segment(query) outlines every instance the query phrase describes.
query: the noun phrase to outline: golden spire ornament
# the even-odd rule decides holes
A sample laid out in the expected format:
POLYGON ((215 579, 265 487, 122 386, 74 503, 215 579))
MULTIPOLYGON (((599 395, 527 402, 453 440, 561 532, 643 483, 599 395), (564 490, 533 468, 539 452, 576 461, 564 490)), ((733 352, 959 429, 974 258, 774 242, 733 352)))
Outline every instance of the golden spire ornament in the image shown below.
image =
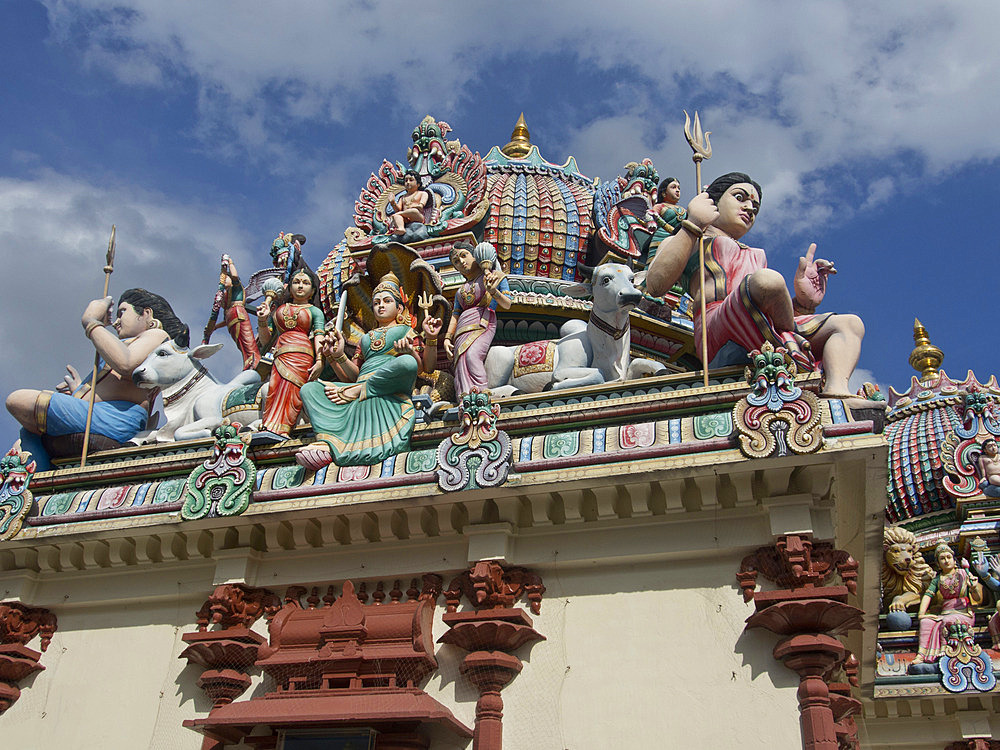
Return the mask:
POLYGON ((910 354, 909 363, 920 375, 921 382, 929 384, 937 380, 939 376, 939 369, 944 357, 942 350, 931 343, 926 329, 917 318, 914 319, 913 336, 915 347, 910 354))
POLYGON ((511 141, 501 149, 502 153, 509 157, 518 159, 526 157, 529 153, 531 148, 530 135, 522 112, 517 121, 511 136, 511 141))

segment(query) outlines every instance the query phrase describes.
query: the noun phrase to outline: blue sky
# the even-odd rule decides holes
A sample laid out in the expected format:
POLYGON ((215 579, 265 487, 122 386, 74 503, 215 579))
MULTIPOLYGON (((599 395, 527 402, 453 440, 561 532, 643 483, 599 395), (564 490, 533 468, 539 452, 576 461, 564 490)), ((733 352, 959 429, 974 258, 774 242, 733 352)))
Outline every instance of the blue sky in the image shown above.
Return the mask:
MULTIPOLYGON (((426 113, 451 123, 454 137, 481 153, 506 142, 521 110, 544 157, 560 163, 573 154, 585 175, 612 180, 626 162, 651 156, 661 175, 679 176, 685 203, 693 193, 694 172, 683 136, 683 109, 699 109, 715 149, 704 179, 735 169, 747 171, 764 185, 761 215, 747 242, 767 249, 771 266, 789 276, 810 241, 839 268, 821 309, 861 314, 868 328, 860 365, 880 383, 907 387, 913 316, 919 316, 946 355, 945 368, 954 377, 973 369, 982 380, 996 370, 994 305, 1000 238, 990 227, 998 212, 1000 55, 991 36, 1000 25, 1000 5, 991 0, 950 5, 917 1, 903 6, 847 2, 637 2, 629 5, 568 3, 164 2, 157 0, 3 0, 0 27, 8 30, 0 79, 0 244, 6 281, 0 331, 0 391, 55 385, 68 361, 85 370, 93 355, 79 324, 80 311, 101 290, 103 255, 111 223, 118 224, 118 255, 111 293, 142 285, 167 297, 196 334, 205 325, 221 252, 231 252, 246 271, 266 265, 268 245, 281 229, 304 233, 306 259, 315 267, 344 233, 360 188, 382 159, 403 160, 412 129, 426 113), (685 31, 686 21, 711 32, 701 36, 685 31)), ((231 350, 212 359, 213 370, 228 376, 238 367, 231 350)), ((0 443, 13 442, 14 421, 0 416, 0 443)))

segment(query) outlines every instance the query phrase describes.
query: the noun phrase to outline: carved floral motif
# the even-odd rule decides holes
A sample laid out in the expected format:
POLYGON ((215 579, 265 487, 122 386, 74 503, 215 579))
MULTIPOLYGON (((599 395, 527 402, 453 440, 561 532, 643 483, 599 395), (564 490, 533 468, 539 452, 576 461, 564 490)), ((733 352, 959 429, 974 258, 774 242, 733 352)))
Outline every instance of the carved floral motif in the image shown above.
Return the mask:
POLYGON ((239 433, 241 426, 238 422, 230 423, 227 418, 214 432, 216 441, 212 455, 192 471, 187 480, 186 491, 180 515, 186 520, 195 520, 209 515, 232 516, 242 514, 249 505, 256 477, 256 467, 245 452, 251 433, 239 433))
POLYGON ((791 453, 804 454, 815 452, 822 447, 822 430, 819 400, 815 394, 803 390, 794 384, 797 368, 790 354, 782 347, 775 348, 767 341, 760 350, 755 350, 750 354, 752 366, 745 369, 745 376, 752 389, 750 394, 734 406, 733 419, 739 438, 740 449, 748 457, 761 458, 773 455, 785 456, 791 453))
POLYGON ((442 441, 437 449, 437 467, 438 483, 442 490, 447 491, 499 486, 506 481, 512 461, 512 448, 509 436, 495 427, 501 410, 499 404, 493 403, 489 392, 474 391, 463 395, 459 408, 461 424, 459 431, 442 441))

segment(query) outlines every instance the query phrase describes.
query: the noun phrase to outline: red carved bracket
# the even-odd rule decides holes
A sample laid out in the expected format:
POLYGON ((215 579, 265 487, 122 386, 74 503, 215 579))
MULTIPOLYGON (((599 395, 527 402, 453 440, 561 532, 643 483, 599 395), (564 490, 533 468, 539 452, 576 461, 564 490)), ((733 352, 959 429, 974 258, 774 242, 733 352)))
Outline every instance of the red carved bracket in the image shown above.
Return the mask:
POLYGON ((538 615, 540 611, 542 596, 545 590, 540 576, 523 568, 517 567, 504 568, 501 564, 495 561, 480 561, 454 579, 445 593, 447 612, 452 613, 456 612, 462 595, 474 606, 477 611, 495 609, 510 609, 522 594, 526 595, 532 613, 538 615))
POLYGON ((774 545, 760 548, 743 559, 737 576, 745 602, 754 601, 756 611, 748 618, 746 629, 761 627, 785 637, 775 647, 773 656, 799 675, 800 683, 798 690, 800 717, 804 746, 850 749, 858 747, 857 728, 853 716, 860 712, 861 703, 850 695, 850 686, 858 684, 858 661, 835 636, 862 627, 864 611, 846 603, 848 593, 856 593, 859 565, 850 555, 826 542, 814 542, 809 535, 786 535, 778 539, 774 545), (755 591, 758 574, 778 585, 778 591, 755 591), (830 683, 831 677, 842 669, 849 683, 830 683), (835 572, 839 574, 843 585, 826 585, 835 572))
POLYGON ((39 662, 41 653, 26 646, 38 634, 41 638, 41 650, 46 650, 57 627, 57 617, 47 609, 29 607, 18 602, 0 603, 0 714, 4 713, 20 696, 20 681, 32 674, 45 669, 39 662))
POLYGON ((540 576, 523 568, 505 568, 496 561, 481 561, 454 579, 445 593, 447 610, 442 619, 450 629, 439 639, 440 643, 452 644, 469 652, 462 661, 461 672, 478 690, 474 750, 502 750, 502 690, 522 669, 522 661, 511 652, 525 645, 546 639, 532 627, 532 620, 523 610, 512 606, 522 594, 526 595, 532 612, 539 615, 542 595, 545 589, 540 576), (462 595, 474 606, 475 611, 456 612, 462 595))
POLYGON ((263 615, 269 619, 281 608, 281 601, 274 593, 266 589, 249 587, 243 584, 224 584, 218 586, 202 607, 196 614, 199 632, 205 632, 210 624, 220 625, 224 629, 236 627, 249 628, 263 615))
POLYGON ((179 656, 204 668, 197 683, 213 701, 213 706, 218 707, 230 703, 247 689, 251 683, 249 672, 257 660, 259 649, 267 639, 249 629, 262 615, 270 619, 280 608, 280 599, 270 590, 238 584, 225 584, 217 587, 196 615, 198 632, 184 634, 181 639, 190 645, 179 656), (219 625, 220 629, 209 631, 209 625, 219 625))
POLYGON ((18 602, 9 602, 0 605, 0 644, 8 644, 12 643, 25 645, 38 633, 41 637, 41 650, 45 652, 57 627, 57 617, 47 609, 29 607, 18 602))
POLYGON ((807 535, 787 535, 779 538, 774 545, 760 548, 743 559, 737 575, 745 602, 756 599, 755 591, 758 574, 774 582, 779 588, 794 591, 801 589, 814 589, 825 585, 827 581, 835 572, 839 574, 844 586, 852 594, 856 592, 859 565, 846 551, 835 549, 830 542, 815 542, 807 535))
POLYGON ((952 743, 945 747, 944 750, 1000 750, 1000 741, 995 741, 983 738, 976 738, 952 743))

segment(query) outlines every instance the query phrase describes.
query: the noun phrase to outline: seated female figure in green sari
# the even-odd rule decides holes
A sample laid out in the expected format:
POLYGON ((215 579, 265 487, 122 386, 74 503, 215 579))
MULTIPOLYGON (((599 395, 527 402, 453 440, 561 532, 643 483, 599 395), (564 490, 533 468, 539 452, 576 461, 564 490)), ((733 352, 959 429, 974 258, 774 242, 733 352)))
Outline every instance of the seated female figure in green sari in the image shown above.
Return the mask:
POLYGON ((415 419, 415 409, 411 397, 418 371, 434 371, 437 355, 437 339, 442 326, 442 319, 426 316, 422 324, 422 336, 417 336, 412 326, 413 319, 398 279, 390 273, 374 288, 372 307, 378 326, 363 335, 353 361, 344 354, 345 341, 341 330, 328 331, 324 353, 343 382, 314 381, 303 386, 301 393, 304 408, 318 440, 301 450, 296 457, 297 462, 307 468, 316 470, 333 462, 340 466, 377 464, 391 455, 407 450, 415 419))

